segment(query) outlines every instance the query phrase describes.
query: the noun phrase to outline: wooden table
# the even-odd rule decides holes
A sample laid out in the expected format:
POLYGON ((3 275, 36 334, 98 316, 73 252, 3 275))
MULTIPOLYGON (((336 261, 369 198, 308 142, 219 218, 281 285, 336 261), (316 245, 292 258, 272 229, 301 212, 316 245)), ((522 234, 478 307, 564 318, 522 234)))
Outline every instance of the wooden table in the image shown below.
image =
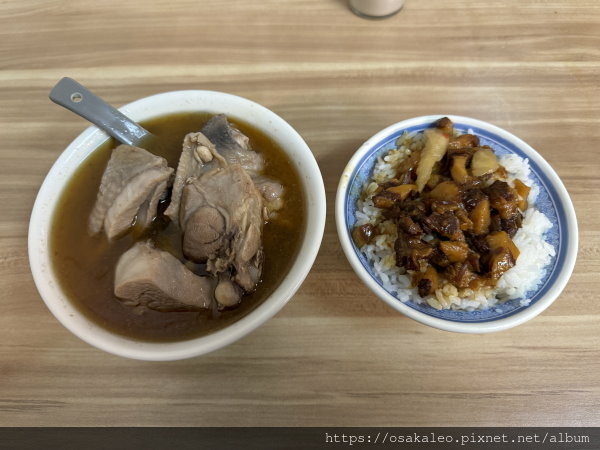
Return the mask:
POLYGON ((597 146, 600 139, 600 4, 595 0, 518 1, 408 0, 402 13, 384 21, 368 21, 350 14, 343 0, 138 1, 22 1, 0 2, 0 301, 0 425, 62 425, 267 426, 484 425, 600 425, 600 249, 600 159, 597 146), (80 341, 61 326, 44 305, 34 285, 27 258, 27 226, 36 193, 52 163, 71 140, 88 124, 47 100, 49 89, 62 76, 72 76, 117 106, 157 92, 184 89, 212 89, 251 98, 280 114, 306 139, 322 169, 327 192, 328 214, 323 244, 312 271, 295 297, 278 315, 252 334, 228 347, 202 357, 170 363, 139 362, 108 355, 80 341), (395 121, 424 114, 461 114, 492 122, 523 138, 541 153, 558 172, 571 195, 578 215, 581 244, 576 269, 565 291, 543 315, 515 329, 490 335, 461 335, 431 329, 402 316, 377 299, 356 277, 338 245, 333 209, 338 177, 349 158, 366 137, 395 121))

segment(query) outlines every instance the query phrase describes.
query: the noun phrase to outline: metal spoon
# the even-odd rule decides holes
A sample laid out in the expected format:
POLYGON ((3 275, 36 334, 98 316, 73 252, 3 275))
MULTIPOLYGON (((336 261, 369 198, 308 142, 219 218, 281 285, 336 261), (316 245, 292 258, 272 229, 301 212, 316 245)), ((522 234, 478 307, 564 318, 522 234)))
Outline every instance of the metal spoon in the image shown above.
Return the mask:
POLYGON ((107 103, 73 79, 64 76, 54 87, 48 97, 57 104, 66 108, 84 118, 124 144, 137 145, 154 137, 151 133, 107 103))

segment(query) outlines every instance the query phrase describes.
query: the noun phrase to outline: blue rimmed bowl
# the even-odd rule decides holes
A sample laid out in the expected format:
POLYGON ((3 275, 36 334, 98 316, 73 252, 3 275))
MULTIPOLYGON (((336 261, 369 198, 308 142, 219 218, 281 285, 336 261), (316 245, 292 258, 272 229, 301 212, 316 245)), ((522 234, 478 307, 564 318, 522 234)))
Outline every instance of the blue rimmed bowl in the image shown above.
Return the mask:
POLYGON ((432 115, 413 118, 396 123, 379 132, 366 141, 353 156, 342 173, 337 192, 335 209, 338 234, 344 252, 354 270, 366 285, 381 299, 395 309, 409 317, 429 326, 449 331, 472 333, 482 333, 503 330, 523 323, 541 313, 558 297, 566 285, 573 271, 578 247, 578 232, 575 212, 570 198, 558 175, 539 153, 521 139, 498 127, 479 120, 466 117, 447 115, 454 123, 454 127, 462 133, 471 132, 479 137, 482 145, 489 145, 499 155, 512 153, 529 160, 532 178, 540 189, 535 207, 546 215, 553 225, 543 238, 555 247, 556 253, 546 270, 543 280, 536 290, 527 292, 524 298, 514 299, 485 310, 467 311, 437 310, 424 303, 419 304, 410 299, 404 303, 386 289, 371 264, 355 245, 351 237, 351 232, 356 222, 356 203, 364 185, 370 177, 377 159, 395 147, 396 140, 405 132, 419 132, 431 127, 442 115, 432 115))

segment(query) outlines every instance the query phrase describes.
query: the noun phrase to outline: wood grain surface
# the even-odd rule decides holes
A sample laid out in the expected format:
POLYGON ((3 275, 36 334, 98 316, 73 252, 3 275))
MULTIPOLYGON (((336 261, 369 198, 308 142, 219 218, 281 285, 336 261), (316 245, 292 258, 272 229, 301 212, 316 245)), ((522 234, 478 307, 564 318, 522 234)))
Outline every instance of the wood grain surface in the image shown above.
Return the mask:
POLYGON ((500 425, 600 426, 600 155, 600 4, 595 0, 468 0, 408 0, 402 13, 381 22, 354 17, 342 0, 220 0, 120 1, 14 0, 0 2, 0 421, 3 426, 65 425, 264 426, 307 425, 333 426, 500 425), (122 359, 96 350, 70 334, 47 310, 34 285, 26 256, 28 223, 35 196, 49 168, 67 144, 87 126, 85 121, 51 103, 46 94, 61 76, 74 77, 116 106, 159 92, 183 89, 210 89, 233 93, 259 102, 282 116, 304 137, 319 162, 326 184, 328 211, 324 240, 312 271, 292 301, 274 318, 244 339, 209 355, 179 362, 153 363, 122 359), (336 183, 349 157, 364 140, 390 123, 422 114, 461 114, 492 122, 516 134, 535 147, 558 172, 573 199, 579 222, 580 246, 575 272, 559 299, 539 317, 514 329, 490 335, 463 335, 439 331, 414 322, 381 303, 354 275, 338 243, 333 214, 336 183))

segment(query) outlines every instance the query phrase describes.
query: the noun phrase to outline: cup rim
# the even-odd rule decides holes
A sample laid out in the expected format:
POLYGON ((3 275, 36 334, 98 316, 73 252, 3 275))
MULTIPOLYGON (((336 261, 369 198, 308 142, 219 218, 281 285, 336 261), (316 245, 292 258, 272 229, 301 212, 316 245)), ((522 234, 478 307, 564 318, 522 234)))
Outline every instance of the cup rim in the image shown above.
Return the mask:
POLYGON ((30 265, 36 287, 47 307, 63 326, 88 344, 112 354, 134 359, 158 361, 175 360, 195 357, 221 348, 245 336, 275 315, 294 295, 308 274, 316 258, 324 232, 326 209, 325 189, 321 172, 311 150, 296 130, 282 118, 264 106, 242 97, 222 92, 203 90, 182 90, 165 92, 141 98, 125 105, 118 109, 136 121, 143 121, 177 112, 198 111, 213 113, 224 113, 257 127, 274 139, 285 149, 294 148, 293 156, 288 155, 297 169, 302 180, 307 213, 304 235, 295 259, 287 274, 267 299, 243 317, 226 327, 204 336, 180 341, 168 342, 141 341, 112 332, 91 321, 71 303, 63 292, 54 273, 48 247, 49 233, 56 204, 67 182, 84 159, 110 137, 95 126, 90 126, 74 139, 59 156, 44 179, 36 198, 30 218, 28 238, 28 250, 30 265), (293 160, 301 154, 301 160, 293 160))
POLYGON ((537 316, 552 304, 564 289, 574 269, 578 247, 578 231, 576 215, 572 202, 562 181, 552 167, 539 153, 523 140, 502 128, 485 121, 464 116, 444 114, 436 114, 415 117, 397 122, 379 131, 364 142, 351 157, 342 173, 336 194, 335 208, 336 226, 340 242, 345 255, 354 271, 374 294, 390 306, 413 320, 432 327, 447 331, 466 333, 486 333, 500 331, 517 326, 537 316), (374 145, 384 140, 389 136, 404 129, 425 124, 432 123, 441 117, 447 117, 454 122, 468 125, 486 130, 497 135, 521 149, 532 160, 536 163, 552 183, 567 214, 564 218, 570 231, 568 235, 567 250, 562 267, 548 292, 531 305, 507 317, 481 322, 458 322, 430 316, 407 305, 396 298, 375 281, 362 265, 348 235, 345 210, 346 200, 356 166, 367 155, 376 149, 374 145))

